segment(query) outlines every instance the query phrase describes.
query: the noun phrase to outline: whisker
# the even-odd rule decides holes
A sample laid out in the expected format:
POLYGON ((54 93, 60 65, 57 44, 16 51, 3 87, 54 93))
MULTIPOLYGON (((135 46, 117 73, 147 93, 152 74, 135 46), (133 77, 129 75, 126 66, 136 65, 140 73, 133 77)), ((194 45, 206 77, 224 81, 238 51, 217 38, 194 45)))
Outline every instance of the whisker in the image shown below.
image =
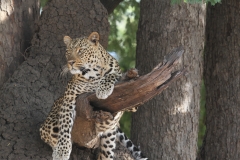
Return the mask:
POLYGON ((64 65, 62 68, 62 73, 61 71, 60 76, 61 78, 67 74, 69 70, 67 65, 64 65))

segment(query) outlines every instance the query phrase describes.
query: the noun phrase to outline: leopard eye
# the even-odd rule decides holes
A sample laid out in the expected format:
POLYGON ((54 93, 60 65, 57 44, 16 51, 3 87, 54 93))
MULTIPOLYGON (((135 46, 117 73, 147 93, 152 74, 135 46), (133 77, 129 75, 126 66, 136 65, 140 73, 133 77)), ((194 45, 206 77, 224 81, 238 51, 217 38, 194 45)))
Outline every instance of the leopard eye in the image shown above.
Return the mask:
POLYGON ((80 46, 77 50, 77 54, 81 54, 81 49, 80 46))

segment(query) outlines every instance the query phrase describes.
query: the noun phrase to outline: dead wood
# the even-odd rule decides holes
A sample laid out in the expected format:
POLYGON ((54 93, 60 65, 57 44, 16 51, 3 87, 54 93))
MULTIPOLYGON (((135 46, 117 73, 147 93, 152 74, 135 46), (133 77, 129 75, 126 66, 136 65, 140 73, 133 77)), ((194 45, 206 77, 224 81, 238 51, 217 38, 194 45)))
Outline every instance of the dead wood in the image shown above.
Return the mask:
MULTIPOLYGON (((94 128, 95 124, 93 123, 96 121, 101 121, 110 117, 111 113, 115 113, 119 111, 137 107, 159 94, 165 89, 173 82, 180 78, 187 71, 184 68, 178 71, 172 72, 174 68, 178 63, 184 51, 182 47, 178 47, 165 57, 162 63, 158 64, 151 72, 138 78, 136 78, 121 82, 115 86, 113 93, 106 99, 104 100, 97 99, 94 93, 83 94, 77 98, 76 111, 76 117, 73 128, 72 135, 73 141, 79 145, 91 148, 97 144, 97 140, 96 135, 94 128), (93 111, 93 108, 98 109, 98 111, 93 111)), ((127 77, 132 78, 137 76, 135 70, 131 70, 127 73, 127 77)))

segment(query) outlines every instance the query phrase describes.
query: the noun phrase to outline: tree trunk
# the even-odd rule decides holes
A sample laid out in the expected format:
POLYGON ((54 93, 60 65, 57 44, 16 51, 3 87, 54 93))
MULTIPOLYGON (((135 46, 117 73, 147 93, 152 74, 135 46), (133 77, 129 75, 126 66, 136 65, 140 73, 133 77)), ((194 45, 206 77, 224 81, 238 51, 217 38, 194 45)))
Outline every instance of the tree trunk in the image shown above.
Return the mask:
POLYGON ((33 0, 27 0, 23 1, 19 0, 0 0, 0 28, 1 32, 0 37, 0 88, 4 82, 10 77, 17 68, 24 60, 24 56, 27 56, 25 50, 30 46, 30 42, 33 36, 34 28, 34 21, 38 19, 40 15, 39 3, 37 0, 31 1, 33 0))
MULTIPOLYGON (((51 0, 46 8, 44 8, 40 19, 37 24, 36 32, 32 41, 32 45, 29 58, 19 66, 12 76, 2 87, 0 91, 0 159, 19 159, 23 160, 32 159, 52 159, 52 149, 40 139, 39 131, 40 125, 46 117, 55 99, 57 99, 64 91, 66 84, 66 79, 60 79, 59 74, 61 71, 61 66, 66 63, 65 56, 65 46, 63 42, 63 36, 68 35, 72 37, 79 37, 84 35, 88 35, 93 31, 99 32, 101 39, 101 44, 106 47, 109 28, 107 17, 107 13, 105 9, 99 1, 92 0, 88 1, 84 0, 51 0)), ((74 146, 72 154, 72 159, 86 159, 93 158, 93 155, 90 150, 80 150, 74 146)), ((25 12, 29 12, 28 8, 25 12)))
POLYGON ((240 160, 240 101, 240 32, 239 28, 240 24, 240 0, 222 0, 221 4, 217 4, 214 6, 207 6, 206 33, 206 47, 204 55, 205 64, 204 67, 204 78, 206 89, 206 133, 202 149, 199 156, 199 159, 206 160, 240 160))
POLYGON ((140 75, 144 74, 150 71, 152 67, 158 63, 163 54, 168 52, 173 48, 177 46, 184 45, 185 53, 182 59, 181 66, 189 66, 188 75, 175 83, 161 94, 161 95, 140 107, 138 112, 133 114, 132 127, 132 139, 136 144, 140 145, 141 149, 146 156, 153 160, 168 159, 181 159, 192 160, 196 158, 197 148, 198 123, 199 115, 200 86, 202 75, 202 56, 204 40, 204 23, 205 11, 204 6, 197 4, 191 5, 186 3, 179 5, 171 5, 169 0, 156 1, 150 0, 142 0, 140 5, 141 9, 139 26, 137 34, 137 60, 136 68, 139 69, 140 75))

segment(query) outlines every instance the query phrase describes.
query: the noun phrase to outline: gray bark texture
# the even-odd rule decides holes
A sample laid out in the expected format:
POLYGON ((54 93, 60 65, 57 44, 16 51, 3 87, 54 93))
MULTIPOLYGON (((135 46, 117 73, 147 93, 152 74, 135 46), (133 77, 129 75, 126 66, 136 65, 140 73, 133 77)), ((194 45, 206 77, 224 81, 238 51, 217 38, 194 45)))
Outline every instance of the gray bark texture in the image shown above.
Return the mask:
MULTIPOLYGON (((20 65, 13 75, 2 87, 0 91, 0 159, 5 160, 23 160, 34 159, 38 160, 43 159, 52 159, 52 149, 40 139, 39 130, 40 125, 46 117, 54 101, 62 94, 66 86, 67 78, 58 78, 61 71, 61 66, 65 64, 65 46, 63 42, 63 36, 68 35, 72 37, 79 37, 84 35, 88 35, 93 31, 99 32, 101 38, 100 43, 106 48, 109 30, 109 26, 107 16, 107 12, 100 2, 95 0, 51 0, 48 5, 44 8, 40 19, 36 25, 36 30, 31 45, 30 55, 28 59, 20 65)), ((74 146, 71 159, 79 159, 84 160, 89 159, 93 159, 94 154, 91 153, 91 150, 81 150, 74 146)))
POLYGON ((204 66, 204 80, 206 88, 206 133, 202 149, 199 156, 199 159, 204 160, 240 160, 240 28, 239 30, 240 22, 240 0, 222 0, 221 3, 214 6, 207 6, 206 33, 206 46, 204 56, 205 65, 204 66))
POLYGON ((33 36, 34 28, 34 21, 38 19, 40 15, 39 13, 40 9, 39 8, 39 4, 38 0, 0 0, 0 88, 4 82, 10 77, 20 64, 24 61, 24 57, 27 56, 25 51, 30 45, 31 40, 33 36))
POLYGON ((148 102, 135 113, 133 114, 132 123, 132 129, 131 138, 135 144, 139 145, 144 154, 152 160, 192 160, 196 159, 197 149, 198 124, 200 104, 200 90, 202 75, 202 59, 204 39, 204 27, 205 7, 199 4, 187 4, 171 5, 169 0, 156 1, 152 0, 142 0, 140 3, 140 18, 137 36, 137 62, 136 67, 139 71, 140 75, 147 73, 159 62, 164 53, 168 53, 172 49, 177 46, 184 46, 185 52, 181 62, 180 67, 188 66, 188 74, 172 85, 160 95, 148 102))

